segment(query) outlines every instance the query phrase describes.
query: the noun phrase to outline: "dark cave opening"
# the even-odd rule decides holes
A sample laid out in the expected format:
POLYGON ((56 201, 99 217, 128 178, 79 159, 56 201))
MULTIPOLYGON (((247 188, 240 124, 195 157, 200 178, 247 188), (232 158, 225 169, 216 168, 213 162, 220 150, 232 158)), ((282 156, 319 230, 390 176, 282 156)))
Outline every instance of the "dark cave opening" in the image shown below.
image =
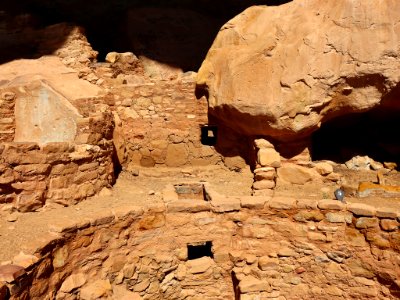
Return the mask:
MULTIPOLYGON (((86 30, 86 35, 94 50, 99 51, 98 60, 103 61, 107 53, 114 51, 119 52, 133 52, 137 57, 141 56, 188 71, 198 70, 220 27, 230 19, 248 7, 255 5, 278 5, 290 2, 289 0, 222 0, 217 2, 209 0, 173 0, 169 1, 155 0, 144 1, 136 0, 119 0, 111 2, 67 0, 27 0, 29 1, 0 3, 0 16, 4 16, 6 31, 0 30, 0 64, 18 58, 37 58, 35 41, 31 38, 21 36, 21 28, 27 27, 36 29, 57 23, 66 22, 81 26, 86 30), (24 44, 17 44, 15 39, 9 37, 8 33, 18 31, 20 41, 27 40, 24 44), (20 24, 21 16, 26 24, 20 24), (16 25, 16 17, 19 21, 16 25)), ((52 49, 48 48, 48 53, 40 54, 52 54, 57 48, 56 44, 52 49)), ((0 20, 0 29, 2 25, 0 20)))
POLYGON ((312 136, 311 154, 313 161, 318 160, 331 160, 338 163, 343 163, 358 155, 361 156, 368 156, 378 162, 396 162, 398 166, 400 162, 400 136, 399 131, 400 127, 399 110, 381 106, 364 113, 354 113, 338 117, 324 123, 312 136))
POLYGON ((213 258, 212 245, 212 241, 205 241, 207 242, 202 242, 198 243, 190 244, 187 245, 188 255, 188 260, 191 260, 203 257, 208 257, 213 258))

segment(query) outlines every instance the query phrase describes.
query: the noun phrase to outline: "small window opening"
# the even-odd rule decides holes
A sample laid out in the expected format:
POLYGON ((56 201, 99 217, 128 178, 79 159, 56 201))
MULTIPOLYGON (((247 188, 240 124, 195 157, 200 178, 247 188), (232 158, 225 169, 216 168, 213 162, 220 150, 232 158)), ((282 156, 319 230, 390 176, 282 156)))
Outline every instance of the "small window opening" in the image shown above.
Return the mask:
POLYGON ((187 245, 188 255, 188 259, 191 260, 203 257, 209 257, 213 258, 212 246, 212 242, 210 241, 205 241, 207 242, 202 242, 190 244, 187 245))
POLYGON ((175 190, 178 196, 178 199, 188 199, 199 200, 208 201, 207 193, 205 191, 204 185, 200 183, 191 183, 189 184, 178 184, 174 185, 175 190))
POLYGON ((217 126, 213 125, 205 125, 201 126, 201 142, 204 146, 205 145, 211 146, 216 145, 217 141, 217 133, 218 129, 217 126))

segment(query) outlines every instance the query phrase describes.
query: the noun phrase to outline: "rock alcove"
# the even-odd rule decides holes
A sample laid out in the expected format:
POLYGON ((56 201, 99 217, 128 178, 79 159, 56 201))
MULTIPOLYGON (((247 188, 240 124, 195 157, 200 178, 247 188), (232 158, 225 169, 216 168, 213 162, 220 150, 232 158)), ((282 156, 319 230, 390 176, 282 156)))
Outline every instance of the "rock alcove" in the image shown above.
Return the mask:
POLYGON ((400 111, 399 107, 400 89, 396 88, 393 92, 382 100, 382 104, 366 112, 358 113, 352 113, 341 116, 328 121, 322 124, 321 128, 312 134, 311 156, 313 160, 331 160, 340 163, 344 163, 356 156, 367 156, 378 162, 394 162, 400 165, 400 140, 398 132, 400 125, 399 115, 400 111))

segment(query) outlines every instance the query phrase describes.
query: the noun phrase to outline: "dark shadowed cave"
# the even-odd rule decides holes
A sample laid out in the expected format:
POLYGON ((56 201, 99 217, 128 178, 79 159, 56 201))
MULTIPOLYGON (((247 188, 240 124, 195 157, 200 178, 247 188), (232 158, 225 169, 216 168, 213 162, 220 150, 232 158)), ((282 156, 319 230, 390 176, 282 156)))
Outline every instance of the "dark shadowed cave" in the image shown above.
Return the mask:
POLYGON ((328 159, 339 163, 343 163, 355 156, 368 156, 378 162, 396 162, 398 166, 400 163, 400 121, 399 117, 400 109, 400 87, 398 86, 382 99, 382 104, 366 112, 349 114, 335 118, 322 124, 321 128, 312 135, 312 160, 321 160, 328 159))
MULTIPOLYGON (((197 70, 205 56, 220 27, 230 19, 248 7, 255 5, 278 5, 291 1, 279 0, 224 0, 218 1, 202 0, 198 1, 188 0, 178 0, 164 1, 158 0, 144 1, 136 0, 96 1, 58 0, 54 1, 42 0, 28 0, 26 1, 16 1, 0 4, 0 20, 5 20, 5 29, 0 27, 0 63, 19 58, 37 58, 37 45, 28 37, 30 31, 23 32, 26 28, 39 29, 52 24, 67 22, 81 26, 85 29, 87 37, 94 50, 99 52, 98 60, 102 61, 107 53, 112 51, 123 52, 132 52, 138 56, 142 55, 153 60, 183 69, 182 71, 197 70), (17 34, 18 40, 14 37, 10 38, 10 33, 17 34)), ((55 44, 53 49, 48 49, 48 55, 58 49, 55 44)))

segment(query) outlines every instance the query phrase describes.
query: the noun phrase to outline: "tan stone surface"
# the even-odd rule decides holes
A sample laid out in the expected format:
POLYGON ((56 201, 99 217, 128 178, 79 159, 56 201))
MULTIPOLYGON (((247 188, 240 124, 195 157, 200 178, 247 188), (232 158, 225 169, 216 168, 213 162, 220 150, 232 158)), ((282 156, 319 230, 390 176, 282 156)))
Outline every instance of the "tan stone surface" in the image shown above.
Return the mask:
POLYGON ((301 166, 293 164, 286 164, 277 169, 277 177, 281 180, 288 183, 300 185, 304 184, 308 182, 317 179, 318 181, 319 177, 319 174, 314 170, 301 166))
POLYGON ((83 287, 80 291, 80 298, 84 300, 93 300, 98 299, 102 297, 109 296, 107 295, 111 294, 112 288, 109 281, 107 280, 97 280, 90 284, 83 287))
POLYGON ((222 27, 198 73, 197 84, 208 91, 211 113, 237 130, 249 135, 266 135, 282 140, 286 140, 305 135, 318 128, 320 122, 353 111, 362 112, 378 105, 385 94, 394 88, 400 81, 398 74, 400 29, 398 23, 400 19, 400 3, 396 1, 385 1, 376 6, 376 2, 359 0, 355 1, 343 0, 333 2, 317 0, 305 1, 296 0, 281 6, 257 6, 249 8, 228 22, 222 27))
POLYGON ((280 155, 275 149, 271 148, 263 148, 258 151, 257 155, 257 159, 259 164, 264 167, 272 167, 277 168, 281 166, 281 160, 280 155))
POLYGON ((60 288, 60 291, 63 292, 68 293, 74 290, 75 289, 79 288, 84 285, 87 281, 86 275, 82 273, 76 273, 78 274, 73 274, 66 278, 62 284, 60 288))
POLYGON ((201 258, 190 260, 186 263, 187 271, 192 274, 203 273, 209 269, 212 265, 213 264, 213 260, 209 257, 201 257, 201 258))

